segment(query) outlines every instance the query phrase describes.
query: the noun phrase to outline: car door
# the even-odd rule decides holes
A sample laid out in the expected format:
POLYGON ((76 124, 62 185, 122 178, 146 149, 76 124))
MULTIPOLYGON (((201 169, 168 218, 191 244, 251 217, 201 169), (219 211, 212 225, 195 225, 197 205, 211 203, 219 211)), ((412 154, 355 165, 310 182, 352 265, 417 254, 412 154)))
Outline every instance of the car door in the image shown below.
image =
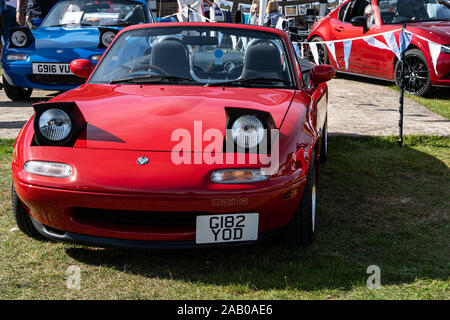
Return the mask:
MULTIPOLYGON (((380 33, 383 33, 398 29, 403 26, 400 24, 393 23, 393 18, 397 9, 397 0, 376 0, 376 10, 375 14, 379 17, 378 18, 380 25, 380 33)), ((377 56, 377 68, 374 72, 373 76, 386 79, 393 80, 393 72, 394 68, 395 54, 390 50, 378 48, 373 47, 373 49, 377 56)), ((383 35, 376 38, 385 44, 387 42, 383 39, 383 35)), ((396 40, 398 41, 399 32, 396 32, 395 35, 396 40)))
MULTIPOLYGON (((380 30, 380 24, 375 24, 368 29, 358 26, 354 26, 350 23, 351 19, 357 16, 363 16, 365 8, 370 4, 367 0, 354 0, 349 2, 341 8, 337 19, 331 19, 331 31, 330 40, 342 40, 362 37, 378 33, 380 30)), ((352 41, 352 45, 349 59, 348 70, 345 66, 345 59, 343 42, 337 42, 335 45, 336 53, 340 71, 368 75, 372 75, 378 66, 377 61, 378 56, 376 50, 365 41, 361 39, 352 41)))

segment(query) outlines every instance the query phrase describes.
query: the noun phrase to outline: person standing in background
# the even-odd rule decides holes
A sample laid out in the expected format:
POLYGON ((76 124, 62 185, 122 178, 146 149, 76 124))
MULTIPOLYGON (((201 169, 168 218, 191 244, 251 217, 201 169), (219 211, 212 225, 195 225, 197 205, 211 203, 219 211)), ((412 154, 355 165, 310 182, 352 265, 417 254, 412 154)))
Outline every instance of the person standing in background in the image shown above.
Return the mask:
POLYGON ((10 30, 13 28, 18 27, 18 25, 16 21, 16 16, 17 0, 6 0, 6 4, 5 1, 3 1, 6 5, 6 9, 3 13, 3 17, 2 34, 1 32, 2 38, 2 42, 4 46, 9 37, 10 30))
POLYGON ((279 6, 276 0, 270 0, 267 5, 266 10, 265 23, 264 21, 265 26, 277 26, 277 24, 280 18, 283 18, 283 16, 279 11, 279 6))
POLYGON ((203 8, 204 16, 209 19, 210 19, 210 7, 211 9, 214 5, 214 2, 209 0, 203 0, 203 8))
POLYGON ((258 25, 259 21, 259 16, 260 0, 253 0, 253 1, 250 12, 250 24, 254 25, 258 25))
POLYGON ((36 12, 40 12, 39 18, 44 19, 53 7, 59 0, 17 0, 17 11, 16 20, 18 24, 22 26, 25 25, 26 19, 27 5, 29 10, 33 10, 36 12))

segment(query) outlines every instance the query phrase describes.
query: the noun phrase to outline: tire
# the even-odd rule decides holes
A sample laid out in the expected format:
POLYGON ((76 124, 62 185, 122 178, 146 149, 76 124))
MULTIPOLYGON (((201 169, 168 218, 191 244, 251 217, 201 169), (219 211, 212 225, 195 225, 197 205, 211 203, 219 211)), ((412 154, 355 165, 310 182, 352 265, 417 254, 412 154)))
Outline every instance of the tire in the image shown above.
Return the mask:
MULTIPOLYGON (((412 49, 405 52, 405 59, 404 57, 405 65, 405 92, 415 95, 420 96, 426 96, 431 92, 432 88, 430 77, 430 71, 425 57, 421 51, 417 49, 412 49)), ((400 79, 401 67, 402 63, 398 60, 395 66, 395 82, 396 86, 400 89, 400 79)))
POLYGON ((7 80, 3 76, 3 83, 5 92, 8 98, 13 101, 19 101, 28 100, 31 96, 33 89, 17 87, 17 86, 10 85, 7 80))
POLYGON ((32 223, 31 219, 20 200, 15 190, 14 186, 13 184, 11 190, 12 206, 13 212, 17 225, 21 231, 31 238, 38 240, 46 240, 46 238, 41 235, 35 228, 32 223))
POLYGON ((320 156, 319 158, 322 163, 326 162, 328 155, 328 117, 326 117, 325 123, 324 125, 323 132, 321 140, 320 149, 320 156))
POLYGON ((316 199, 317 177, 316 163, 315 156, 315 152, 313 152, 309 169, 307 181, 301 202, 293 218, 288 225, 286 231, 282 237, 282 243, 289 246, 305 246, 310 244, 315 240, 316 210, 316 199))
MULTIPOLYGON (((319 65, 325 64, 329 64, 329 62, 328 53, 325 45, 323 44, 318 44, 317 47, 318 52, 319 56, 319 65)), ((308 60, 315 63, 314 58, 310 49, 309 47, 308 52, 308 60)), ((320 37, 317 36, 312 38, 311 42, 321 42, 324 40, 320 37)))

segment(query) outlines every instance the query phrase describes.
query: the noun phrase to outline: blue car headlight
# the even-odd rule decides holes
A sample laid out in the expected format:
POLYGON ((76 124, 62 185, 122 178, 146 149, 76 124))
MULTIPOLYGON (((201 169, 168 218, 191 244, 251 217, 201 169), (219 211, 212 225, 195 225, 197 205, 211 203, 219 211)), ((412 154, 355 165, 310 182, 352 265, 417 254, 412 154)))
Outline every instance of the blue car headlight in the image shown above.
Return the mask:
POLYGON ((14 45, 15 46, 20 48, 25 47, 28 41, 29 40, 27 35, 24 31, 20 30, 16 30, 18 31, 13 32, 11 36, 11 40, 14 45))

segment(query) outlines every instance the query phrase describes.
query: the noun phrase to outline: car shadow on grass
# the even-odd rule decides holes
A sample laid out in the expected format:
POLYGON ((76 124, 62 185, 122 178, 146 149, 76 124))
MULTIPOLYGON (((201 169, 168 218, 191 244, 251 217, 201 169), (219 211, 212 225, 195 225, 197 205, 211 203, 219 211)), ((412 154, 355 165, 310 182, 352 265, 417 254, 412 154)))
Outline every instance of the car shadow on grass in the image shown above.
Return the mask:
POLYGON ((448 207, 450 196, 448 185, 450 175, 448 166, 432 154, 419 151, 414 147, 425 146, 438 154, 442 151, 448 164, 449 139, 434 137, 407 137, 404 148, 398 147, 394 138, 332 136, 329 143, 329 161, 322 166, 319 185, 318 234, 316 241, 309 247, 289 248, 273 244, 263 244, 245 247, 191 251, 148 251, 97 249, 69 245, 66 249, 68 255, 78 261, 89 265, 106 267, 119 271, 151 278, 171 279, 203 284, 244 286, 248 291, 278 289, 313 291, 323 289, 350 290, 355 287, 364 287, 368 277, 367 268, 372 265, 380 266, 382 285, 410 283, 418 279, 448 279, 449 269, 448 260, 449 226, 448 207))

